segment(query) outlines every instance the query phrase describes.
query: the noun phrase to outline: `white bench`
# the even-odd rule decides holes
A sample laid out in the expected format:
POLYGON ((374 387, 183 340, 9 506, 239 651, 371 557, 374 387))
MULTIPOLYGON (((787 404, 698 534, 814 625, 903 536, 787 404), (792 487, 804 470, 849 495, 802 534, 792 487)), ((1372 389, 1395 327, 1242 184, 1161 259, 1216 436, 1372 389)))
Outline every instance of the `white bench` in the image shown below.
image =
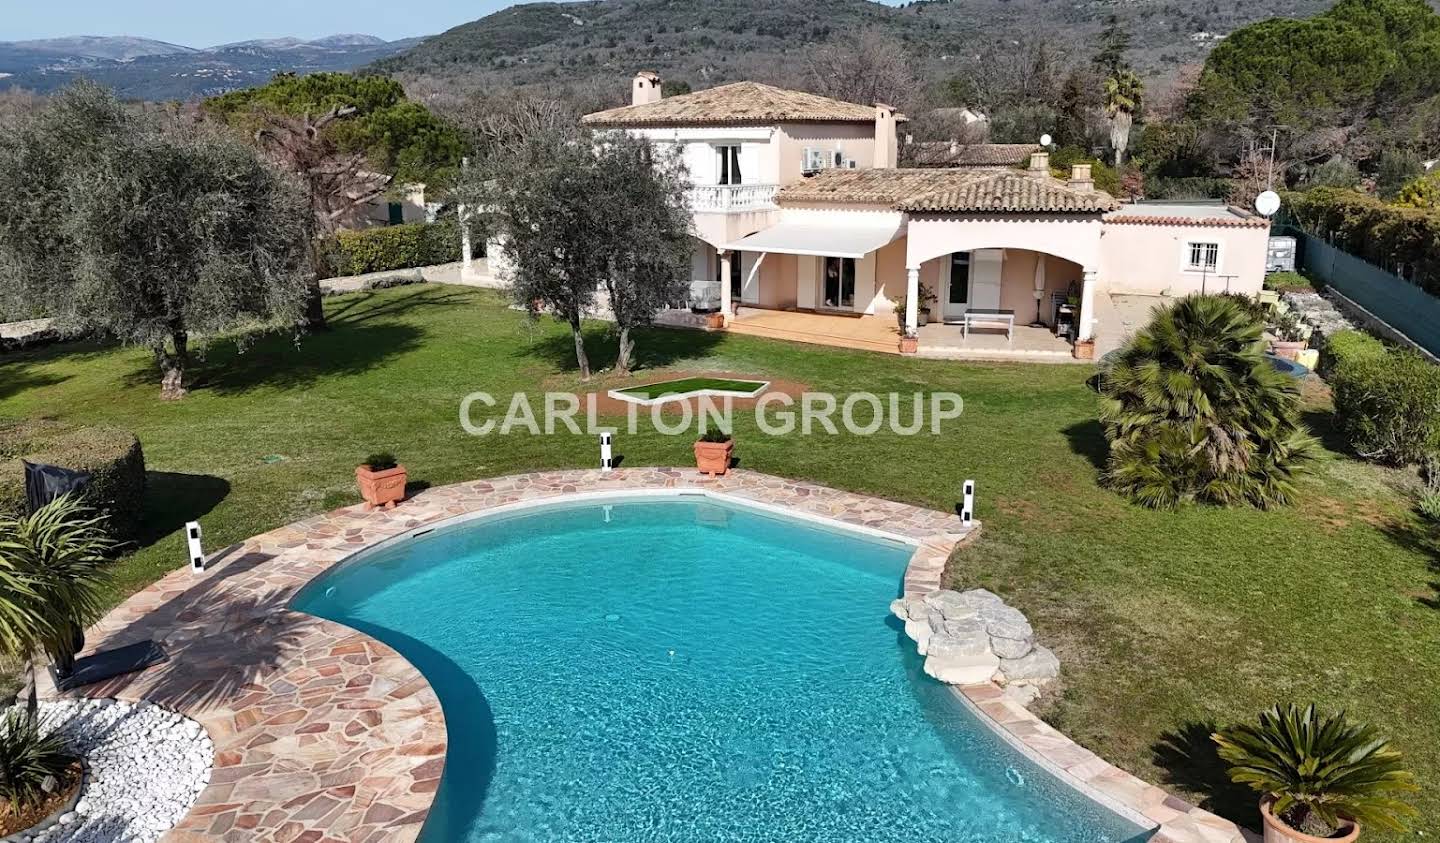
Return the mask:
POLYGON ((1004 328, 1008 342, 1013 340, 1014 310, 984 309, 971 308, 963 314, 962 329, 962 340, 968 337, 968 331, 973 328, 1004 328))

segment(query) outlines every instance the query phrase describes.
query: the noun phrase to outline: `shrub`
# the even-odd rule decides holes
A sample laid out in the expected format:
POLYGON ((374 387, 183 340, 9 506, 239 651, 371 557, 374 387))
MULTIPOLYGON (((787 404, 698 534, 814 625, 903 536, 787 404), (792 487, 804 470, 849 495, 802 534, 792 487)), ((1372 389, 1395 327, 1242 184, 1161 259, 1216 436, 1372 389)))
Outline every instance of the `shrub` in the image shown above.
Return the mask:
POLYGON ((1428 454, 1440 448, 1440 369, 1414 352, 1395 350, 1376 355, 1366 354, 1346 359, 1332 370, 1331 380, 1337 421, 1351 448, 1363 458, 1390 465, 1403 465, 1419 462, 1428 454))
POLYGON ((1340 249, 1412 281, 1432 293, 1440 293, 1440 210, 1389 205, 1367 194, 1336 188, 1323 187, 1300 193, 1285 193, 1286 214, 1304 230, 1327 241, 1340 249))
POLYGON ((11 706, 0 720, 0 802, 6 803, 0 810, 23 809, 38 805, 59 785, 65 781, 76 759, 67 750, 60 736, 53 732, 47 733, 42 730, 39 716, 22 708, 11 706))
POLYGON ((1313 286, 1305 276, 1297 272, 1289 271, 1269 272, 1265 277, 1263 283, 1264 289, 1283 292, 1293 290, 1312 290, 1313 286))
POLYGON ((138 535, 142 520, 145 485, 145 463, 141 445, 133 433, 115 428, 77 426, 51 420, 0 423, 0 513, 24 514, 26 507, 22 459, 90 472, 92 477, 85 496, 87 504, 105 516, 108 535, 119 543, 133 541, 138 535))
POLYGON ((461 241, 458 227, 452 219, 435 223, 415 223, 340 232, 337 236, 335 271, 343 276, 427 266, 461 260, 461 241))
POLYGON ((1321 348, 1321 355, 1318 370, 1320 374, 1328 379, 1336 369, 1349 361, 1383 356, 1387 353, 1386 346, 1377 338, 1365 332, 1357 330, 1346 330, 1334 333, 1326 338, 1321 348))
POLYGON ((392 469, 398 467, 398 462, 395 456, 388 452, 378 452, 368 456, 363 464, 370 470, 377 472, 392 469))
POLYGON ((1416 503, 1416 510, 1426 519, 1433 522, 1440 522, 1440 491, 1427 490, 1422 492, 1418 497, 1416 503))
POLYGON ((1190 200, 1219 199, 1228 199, 1233 186, 1229 179, 1206 177, 1175 177, 1153 176, 1145 180, 1145 195, 1147 199, 1190 200))
POLYGON ((1102 399, 1101 420, 1111 447, 1104 481, 1136 503, 1154 508, 1170 508, 1196 501, 1225 505, 1244 503, 1264 507, 1291 503, 1295 496, 1294 479, 1315 446, 1299 419, 1299 393, 1293 379, 1277 371, 1264 356, 1263 326, 1244 307, 1224 295, 1194 295, 1155 311, 1149 324, 1118 352, 1099 382, 1102 399))
POLYGON ((1329 838, 1350 819, 1371 827, 1400 832, 1405 830, 1400 818, 1416 814, 1414 808, 1394 797, 1398 794, 1417 790, 1412 774, 1402 767, 1402 756, 1369 725, 1349 722, 1344 713, 1328 717, 1318 715, 1313 704, 1303 709, 1292 703, 1283 708, 1277 705, 1262 713, 1258 724, 1241 724, 1214 734, 1220 757, 1229 765, 1231 779, 1273 799, 1272 813, 1294 830, 1329 838))

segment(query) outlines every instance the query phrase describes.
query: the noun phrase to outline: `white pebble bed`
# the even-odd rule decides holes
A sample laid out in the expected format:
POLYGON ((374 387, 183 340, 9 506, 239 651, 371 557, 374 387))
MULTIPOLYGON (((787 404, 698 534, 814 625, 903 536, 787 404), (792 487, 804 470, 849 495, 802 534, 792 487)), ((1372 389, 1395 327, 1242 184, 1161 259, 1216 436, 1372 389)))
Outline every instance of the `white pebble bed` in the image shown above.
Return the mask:
POLYGON ((110 700, 60 700, 41 704, 41 714, 47 728, 58 729, 86 765, 86 780, 74 809, 60 816, 57 825, 20 839, 39 843, 151 843, 177 824, 186 814, 210 779, 214 755, 214 745, 199 723, 157 705, 110 700))

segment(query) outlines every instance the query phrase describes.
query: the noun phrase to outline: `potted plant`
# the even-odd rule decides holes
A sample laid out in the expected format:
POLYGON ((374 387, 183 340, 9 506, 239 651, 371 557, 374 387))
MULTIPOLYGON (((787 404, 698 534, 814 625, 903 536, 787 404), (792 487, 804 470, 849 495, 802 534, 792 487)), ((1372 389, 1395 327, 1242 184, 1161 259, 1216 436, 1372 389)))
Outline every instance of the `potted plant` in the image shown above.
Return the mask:
POLYGON ((918 353, 918 337, 915 335, 902 330, 898 346, 899 352, 903 354, 913 354, 918 353))
POLYGON ((937 301, 937 297, 934 292, 928 285, 922 283, 918 285, 918 307, 917 316, 918 326, 927 326, 931 313, 930 303, 937 301))
POLYGON ((1303 709, 1294 703, 1283 707, 1276 705, 1261 714, 1258 724, 1241 724, 1213 735, 1220 756, 1229 766, 1230 779, 1259 791, 1265 843, 1349 843, 1358 837, 1362 825, 1403 833, 1402 817, 1414 815, 1416 809, 1396 798, 1396 794, 1418 790, 1411 773, 1403 768, 1401 754, 1366 724, 1348 722, 1344 713, 1328 717, 1319 717, 1313 704, 1303 709))
POLYGON ((1074 344, 1073 349, 1073 356, 1077 359, 1087 360, 1094 359, 1095 353, 1095 342, 1093 334, 1089 339, 1077 339, 1074 344))
POLYGON ((718 476, 727 473, 730 463, 734 445, 733 436, 717 428, 704 431, 694 445, 694 451, 698 470, 702 473, 718 476))
POLYGON ((725 320, 723 312, 715 311, 706 314, 706 328, 710 330, 719 330, 725 328, 725 320))
POLYGON ((382 506, 388 509, 394 508, 395 504, 403 500, 407 477, 407 472, 404 466, 399 464, 392 454, 383 452, 370 455, 363 464, 356 467, 355 474, 367 511, 382 506))
POLYGON ((1295 361, 1308 344, 1309 329, 1292 310, 1276 316, 1270 328, 1275 337, 1270 342, 1270 349, 1273 354, 1284 359, 1295 361))

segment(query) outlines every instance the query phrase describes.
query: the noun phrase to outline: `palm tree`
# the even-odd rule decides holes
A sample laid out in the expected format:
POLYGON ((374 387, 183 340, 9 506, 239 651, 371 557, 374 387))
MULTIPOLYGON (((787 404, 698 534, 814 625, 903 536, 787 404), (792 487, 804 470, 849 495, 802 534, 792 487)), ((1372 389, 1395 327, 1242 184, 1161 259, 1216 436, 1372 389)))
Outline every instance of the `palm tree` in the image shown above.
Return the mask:
POLYGON ((1112 446, 1104 481, 1135 502, 1154 508, 1171 508, 1194 500, 1219 504, 1249 503, 1262 508, 1290 503, 1295 497, 1294 480, 1316 445, 1299 420, 1299 393, 1292 378, 1277 371, 1264 356, 1263 325, 1248 308, 1228 296, 1193 295, 1155 311, 1150 323, 1133 337, 1101 375, 1099 385, 1103 398, 1100 417, 1112 446))
POLYGON ((1241 724, 1212 735, 1221 758, 1229 764, 1231 780, 1248 785, 1271 801, 1271 813, 1294 830, 1322 837, 1332 836, 1350 821, 1398 832, 1405 830, 1400 818, 1416 814, 1415 808, 1395 798, 1396 794, 1418 790, 1411 773, 1402 768, 1402 756, 1369 725, 1348 723, 1345 713, 1321 718, 1312 704, 1303 709, 1292 703, 1282 708, 1277 705, 1262 713, 1258 724, 1241 724))
MULTIPOLYGON (((73 665, 74 655, 83 644, 83 629, 100 618, 105 609, 104 590, 109 578, 105 567, 114 545, 104 531, 103 519, 94 515, 79 499, 65 494, 25 517, 0 516, 0 645, 0 654, 27 662, 27 673, 33 674, 33 654, 38 650, 46 650, 63 676, 73 665)), ((33 680, 29 699, 32 712, 37 705, 33 680)))
POLYGON ((1144 84, 1133 71, 1123 67, 1104 81, 1105 114, 1110 122, 1110 136, 1115 155, 1115 167, 1122 166, 1134 118, 1140 109, 1144 84))

